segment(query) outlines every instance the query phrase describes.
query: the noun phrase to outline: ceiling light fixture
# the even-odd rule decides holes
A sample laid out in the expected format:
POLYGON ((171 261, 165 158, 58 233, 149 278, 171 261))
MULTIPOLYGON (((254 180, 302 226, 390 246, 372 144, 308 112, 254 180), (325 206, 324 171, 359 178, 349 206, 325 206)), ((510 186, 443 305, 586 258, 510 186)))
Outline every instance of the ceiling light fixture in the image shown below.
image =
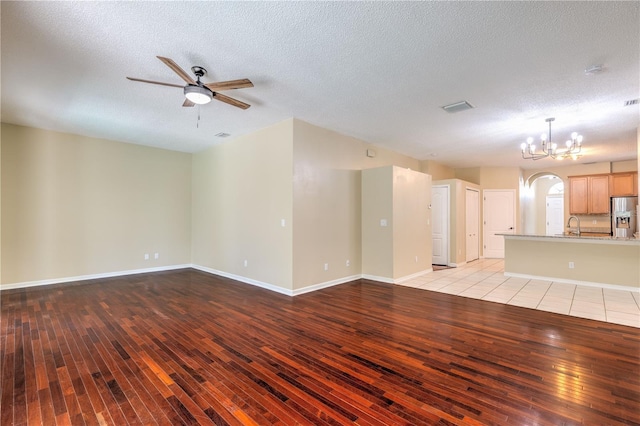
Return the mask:
POLYGON ((212 92, 208 89, 204 87, 195 85, 188 85, 184 87, 184 94, 187 99, 196 104, 205 104, 210 103, 213 97, 212 92))
POLYGON ((548 134, 541 134, 541 141, 542 147, 540 152, 536 152, 536 147, 533 143, 533 138, 529 137, 526 143, 521 143, 521 148, 522 158, 536 160, 549 157, 553 159, 561 160, 565 158, 571 158, 576 161, 580 156, 581 146, 584 137, 574 132, 571 135, 571 139, 566 141, 566 149, 558 150, 558 145, 551 140, 551 124, 556 118, 547 118, 545 121, 549 123, 549 127, 548 134))
POLYGON ((195 104, 201 105, 209 103, 213 98, 213 92, 202 84, 200 80, 202 76, 206 75, 207 71, 203 67, 197 66, 192 66, 192 70, 196 76, 196 84, 189 84, 184 87, 184 94, 187 99, 195 104))

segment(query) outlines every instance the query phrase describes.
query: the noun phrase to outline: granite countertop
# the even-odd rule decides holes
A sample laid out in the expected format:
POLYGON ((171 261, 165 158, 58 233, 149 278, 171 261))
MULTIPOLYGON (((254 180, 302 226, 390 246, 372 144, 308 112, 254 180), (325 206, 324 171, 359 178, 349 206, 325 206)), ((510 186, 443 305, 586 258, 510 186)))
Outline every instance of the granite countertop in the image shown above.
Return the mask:
POLYGON ((591 242, 595 243, 600 242, 612 244, 636 244, 640 245, 640 238, 617 238, 609 235, 605 236, 586 235, 582 234, 579 236, 575 234, 569 234, 565 233, 563 234, 551 235, 529 234, 496 234, 507 237, 511 237, 527 239, 541 239, 562 241, 591 242))

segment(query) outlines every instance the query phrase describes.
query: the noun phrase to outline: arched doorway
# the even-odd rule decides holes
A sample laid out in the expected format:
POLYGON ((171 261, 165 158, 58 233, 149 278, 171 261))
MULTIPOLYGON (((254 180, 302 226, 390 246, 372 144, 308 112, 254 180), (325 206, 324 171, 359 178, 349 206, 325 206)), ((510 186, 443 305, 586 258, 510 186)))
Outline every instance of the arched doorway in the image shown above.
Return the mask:
POLYGON ((530 176, 524 184, 524 195, 522 208, 523 214, 523 225, 525 233, 537 235, 555 235, 563 232, 564 212, 564 181, 558 176, 549 172, 543 172, 530 176))

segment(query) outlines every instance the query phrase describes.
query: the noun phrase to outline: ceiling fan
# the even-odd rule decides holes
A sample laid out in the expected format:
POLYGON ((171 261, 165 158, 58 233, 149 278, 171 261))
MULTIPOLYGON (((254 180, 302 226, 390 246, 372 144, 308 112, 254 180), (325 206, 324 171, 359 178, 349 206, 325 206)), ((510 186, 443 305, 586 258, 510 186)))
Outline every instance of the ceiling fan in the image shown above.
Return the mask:
POLYGON ((251 105, 217 92, 220 91, 252 87, 253 83, 247 79, 243 79, 210 83, 202 83, 199 79, 208 73, 203 67, 197 66, 190 67, 196 78, 195 80, 171 59, 164 57, 156 56, 188 84, 184 86, 177 84, 167 83, 129 77, 125 77, 130 80, 173 87, 182 87, 186 98, 182 106, 185 107, 192 107, 197 104, 204 104, 208 103, 213 99, 223 102, 242 109, 247 109, 251 105))

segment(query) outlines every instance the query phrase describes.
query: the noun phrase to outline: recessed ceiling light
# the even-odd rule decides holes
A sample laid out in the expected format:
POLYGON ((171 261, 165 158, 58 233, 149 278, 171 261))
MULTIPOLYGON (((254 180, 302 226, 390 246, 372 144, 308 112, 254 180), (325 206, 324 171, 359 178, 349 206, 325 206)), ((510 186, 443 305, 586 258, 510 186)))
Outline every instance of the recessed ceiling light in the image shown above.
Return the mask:
POLYGON ((230 134, 222 132, 219 133, 214 135, 217 137, 224 138, 225 138, 229 136, 230 136, 230 134))
POLYGON ((475 107, 468 102, 466 101, 462 101, 451 104, 442 107, 442 109, 449 113, 454 113, 467 110, 474 108, 475 107))

